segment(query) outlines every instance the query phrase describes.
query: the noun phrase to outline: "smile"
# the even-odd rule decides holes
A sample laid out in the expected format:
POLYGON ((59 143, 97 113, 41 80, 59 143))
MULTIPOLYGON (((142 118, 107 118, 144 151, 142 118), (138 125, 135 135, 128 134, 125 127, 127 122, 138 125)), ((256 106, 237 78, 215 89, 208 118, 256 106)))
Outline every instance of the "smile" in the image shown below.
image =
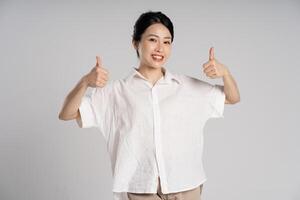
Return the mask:
POLYGON ((158 55, 153 54, 152 57, 154 60, 159 61, 163 60, 164 56, 158 55))

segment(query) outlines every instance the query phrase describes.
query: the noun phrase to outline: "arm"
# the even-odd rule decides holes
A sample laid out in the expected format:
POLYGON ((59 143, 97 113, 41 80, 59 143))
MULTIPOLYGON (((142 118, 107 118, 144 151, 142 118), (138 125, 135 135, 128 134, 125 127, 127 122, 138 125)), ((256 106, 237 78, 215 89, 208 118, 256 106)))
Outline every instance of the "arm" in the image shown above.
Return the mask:
POLYGON ((203 63, 204 72, 208 77, 213 78, 217 78, 221 77, 223 78, 224 86, 224 92, 226 97, 225 99, 225 103, 228 104, 234 104, 240 101, 240 96, 238 88, 236 83, 228 68, 223 64, 218 61, 214 56, 214 49, 212 46, 209 51, 209 61, 204 64, 203 63))
POLYGON ((59 114, 59 119, 62 120, 69 120, 76 119, 79 124, 81 120, 79 109, 81 102, 82 98, 85 94, 86 91, 89 86, 92 87, 104 87, 106 83, 108 80, 108 71, 104 68, 102 66, 102 62, 99 56, 96 56, 96 61, 97 59, 96 65, 88 74, 82 77, 75 87, 67 96, 65 100, 62 108, 59 114))
POLYGON ((226 97, 225 102, 227 104, 234 104, 240 101, 240 96, 238 88, 236 83, 233 77, 229 71, 228 69, 227 69, 223 77, 224 87, 224 92, 226 97))
POLYGON ((86 76, 83 76, 77 84, 71 91, 67 96, 64 101, 63 106, 59 114, 59 119, 62 120, 69 120, 76 119, 77 117, 77 121, 80 117, 79 110, 79 105, 80 107, 81 100, 85 93, 88 87, 88 82, 87 84, 86 76))

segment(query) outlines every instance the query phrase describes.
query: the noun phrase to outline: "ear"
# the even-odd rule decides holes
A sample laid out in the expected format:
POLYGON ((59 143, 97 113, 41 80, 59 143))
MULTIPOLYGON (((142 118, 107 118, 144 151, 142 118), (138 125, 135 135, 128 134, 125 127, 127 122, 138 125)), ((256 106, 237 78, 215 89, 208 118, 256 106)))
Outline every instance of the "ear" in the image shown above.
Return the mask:
POLYGON ((132 44, 135 49, 137 50, 138 48, 138 43, 136 41, 132 40, 132 44))

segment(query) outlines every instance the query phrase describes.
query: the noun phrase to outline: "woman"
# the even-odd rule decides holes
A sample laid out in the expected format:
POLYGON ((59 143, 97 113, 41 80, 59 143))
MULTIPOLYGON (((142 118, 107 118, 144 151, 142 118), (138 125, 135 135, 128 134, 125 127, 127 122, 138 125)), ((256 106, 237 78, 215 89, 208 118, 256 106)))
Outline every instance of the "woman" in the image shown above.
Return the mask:
POLYGON ((141 15, 135 23, 132 41, 133 46, 136 50, 140 62, 138 68, 133 67, 128 75, 122 79, 116 80, 107 84, 108 78, 108 72, 103 66, 98 55, 96 65, 86 76, 85 74, 76 86, 68 95, 59 116, 60 120, 69 120, 76 119, 80 128, 97 127, 104 136, 110 156, 113 175, 113 185, 114 199, 146 200, 172 199, 199 200, 206 177, 202 164, 203 130, 206 121, 211 118, 223 117, 224 103, 229 104, 237 103, 240 99, 237 86, 227 67, 216 60, 213 47, 209 52, 209 60, 203 66, 203 71, 208 77, 215 78, 223 77, 224 85, 212 85, 199 79, 184 75, 173 74, 163 66, 171 54, 172 43, 174 38, 173 25, 170 19, 163 13, 149 11, 141 15), (85 94, 88 87, 93 87, 91 95, 85 94))

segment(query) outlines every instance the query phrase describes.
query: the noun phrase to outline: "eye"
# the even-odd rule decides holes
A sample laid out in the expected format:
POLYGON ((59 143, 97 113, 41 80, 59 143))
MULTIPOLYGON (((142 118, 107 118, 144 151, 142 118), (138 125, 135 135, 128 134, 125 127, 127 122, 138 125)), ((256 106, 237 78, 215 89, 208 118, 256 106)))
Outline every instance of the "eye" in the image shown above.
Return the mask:
POLYGON ((150 38, 149 41, 156 41, 156 39, 152 38, 150 38))
POLYGON ((171 42, 169 41, 164 42, 167 44, 171 44, 171 42))

